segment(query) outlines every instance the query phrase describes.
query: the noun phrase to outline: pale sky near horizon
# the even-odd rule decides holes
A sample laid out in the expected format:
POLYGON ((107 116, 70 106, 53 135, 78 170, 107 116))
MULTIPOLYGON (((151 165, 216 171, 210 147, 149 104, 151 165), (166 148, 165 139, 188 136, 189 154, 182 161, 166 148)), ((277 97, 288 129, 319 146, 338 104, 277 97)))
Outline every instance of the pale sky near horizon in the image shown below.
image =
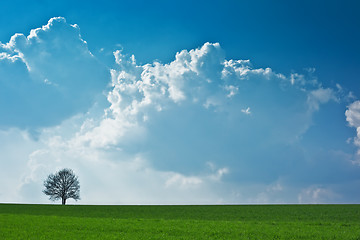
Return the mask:
POLYGON ((360 203, 360 78, 360 3, 356 1, 248 1, 75 1, 5 1, 1 2, 2 10, 0 21, 0 202, 37 203, 51 203, 42 192, 45 176, 62 168, 71 168, 80 177, 81 199, 77 204, 199 204, 316 203, 360 203))

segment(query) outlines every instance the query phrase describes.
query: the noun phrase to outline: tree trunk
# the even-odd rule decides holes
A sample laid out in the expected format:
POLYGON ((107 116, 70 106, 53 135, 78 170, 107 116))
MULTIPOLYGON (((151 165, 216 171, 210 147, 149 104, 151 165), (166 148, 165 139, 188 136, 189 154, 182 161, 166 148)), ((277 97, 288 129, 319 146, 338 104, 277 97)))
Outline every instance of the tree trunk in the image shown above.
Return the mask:
POLYGON ((66 203, 66 199, 64 198, 62 198, 62 205, 65 205, 66 203))

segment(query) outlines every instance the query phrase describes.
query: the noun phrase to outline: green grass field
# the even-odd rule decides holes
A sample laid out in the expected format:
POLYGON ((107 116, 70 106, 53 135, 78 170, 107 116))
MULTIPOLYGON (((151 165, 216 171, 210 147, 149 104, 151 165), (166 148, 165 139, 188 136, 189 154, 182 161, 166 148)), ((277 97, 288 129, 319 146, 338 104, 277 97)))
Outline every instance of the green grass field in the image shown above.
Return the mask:
POLYGON ((184 206, 123 206, 45 205, 0 204, 0 239, 327 239, 337 239, 341 240, 348 239, 360 239, 360 205, 246 205, 184 206))

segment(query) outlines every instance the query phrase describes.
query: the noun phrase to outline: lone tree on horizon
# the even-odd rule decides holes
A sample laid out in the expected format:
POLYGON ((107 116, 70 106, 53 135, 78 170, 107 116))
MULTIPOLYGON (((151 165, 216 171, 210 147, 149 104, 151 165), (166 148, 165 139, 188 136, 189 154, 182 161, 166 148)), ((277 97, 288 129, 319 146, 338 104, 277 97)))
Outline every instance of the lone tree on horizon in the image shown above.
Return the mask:
POLYGON ((65 205, 67 199, 72 198, 75 200, 80 200, 80 185, 77 177, 71 169, 66 168, 59 171, 54 174, 50 174, 44 182, 45 189, 42 192, 48 195, 50 200, 54 201, 57 200, 62 199, 62 205, 65 205))

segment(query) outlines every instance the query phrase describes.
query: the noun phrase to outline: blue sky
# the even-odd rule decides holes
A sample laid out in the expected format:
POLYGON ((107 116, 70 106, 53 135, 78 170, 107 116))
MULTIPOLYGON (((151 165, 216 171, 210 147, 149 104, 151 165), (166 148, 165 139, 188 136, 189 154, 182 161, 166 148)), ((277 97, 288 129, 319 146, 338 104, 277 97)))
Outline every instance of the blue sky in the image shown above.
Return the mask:
POLYGON ((41 193, 43 181, 48 174, 65 167, 71 168, 80 176, 82 204, 166 204, 255 203, 358 203, 360 199, 360 100, 359 72, 360 40, 360 4, 356 1, 235 1, 106 1, 100 3, 85 1, 66 1, 56 2, 43 0, 30 3, 25 1, 6 1, 1 4, 6 10, 0 17, 0 149, 1 155, 0 202, 47 203, 47 197, 41 193))

